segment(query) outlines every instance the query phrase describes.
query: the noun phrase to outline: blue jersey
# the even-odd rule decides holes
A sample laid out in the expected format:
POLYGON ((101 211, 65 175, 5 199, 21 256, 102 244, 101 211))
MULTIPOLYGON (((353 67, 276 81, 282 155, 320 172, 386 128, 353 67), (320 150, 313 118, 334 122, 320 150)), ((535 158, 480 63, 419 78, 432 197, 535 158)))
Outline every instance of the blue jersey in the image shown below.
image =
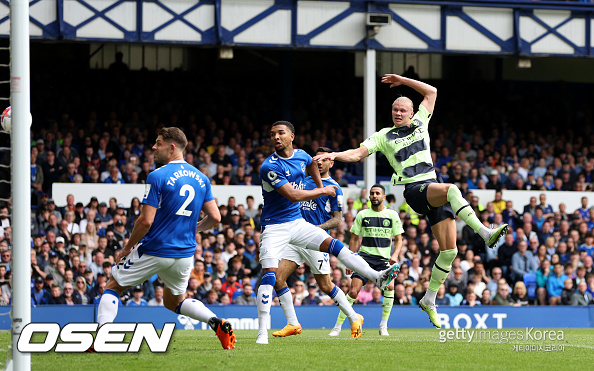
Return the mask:
POLYGON ((270 224, 277 224, 284 223, 302 218, 299 206, 299 203, 293 203, 275 190, 289 182, 296 189, 303 190, 305 186, 304 179, 305 181, 306 168, 312 163, 312 159, 305 151, 298 149, 294 149, 291 157, 284 158, 275 153, 271 155, 261 164, 260 175, 262 186, 262 193, 264 201, 261 219, 261 224, 263 227, 270 224))
MULTIPOLYGON (((314 225, 320 225, 332 218, 332 211, 342 211, 343 194, 339 185, 330 177, 322 178, 323 186, 334 185, 337 187, 336 192, 336 196, 332 197, 324 195, 312 200, 300 202, 300 208, 303 218, 308 222, 314 225)), ((318 187, 317 186, 312 177, 308 176, 305 180, 305 190, 312 190, 318 187)))
POLYGON ((144 253, 154 256, 172 258, 184 258, 193 256, 196 249, 196 227, 203 204, 214 199, 209 179, 193 166, 182 160, 176 160, 169 163, 157 169, 149 174, 142 203, 157 208, 154 222, 146 235, 140 242, 138 248, 139 253, 144 253))

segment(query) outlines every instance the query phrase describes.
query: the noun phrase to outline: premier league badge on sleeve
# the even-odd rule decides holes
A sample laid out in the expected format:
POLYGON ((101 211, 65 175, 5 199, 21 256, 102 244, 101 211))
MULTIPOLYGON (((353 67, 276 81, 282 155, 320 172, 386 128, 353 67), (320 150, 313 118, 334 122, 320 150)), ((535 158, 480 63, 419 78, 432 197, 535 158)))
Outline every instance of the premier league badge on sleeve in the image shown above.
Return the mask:
POLYGON ((146 199, 148 196, 151 188, 151 184, 147 184, 146 183, 145 188, 143 199, 146 199))
POLYGON ((276 179, 277 178, 277 174, 273 171, 272 170, 267 173, 268 178, 272 181, 276 179))
POLYGON ((306 167, 304 162, 301 162, 301 169, 304 174, 305 174, 306 170, 306 167))

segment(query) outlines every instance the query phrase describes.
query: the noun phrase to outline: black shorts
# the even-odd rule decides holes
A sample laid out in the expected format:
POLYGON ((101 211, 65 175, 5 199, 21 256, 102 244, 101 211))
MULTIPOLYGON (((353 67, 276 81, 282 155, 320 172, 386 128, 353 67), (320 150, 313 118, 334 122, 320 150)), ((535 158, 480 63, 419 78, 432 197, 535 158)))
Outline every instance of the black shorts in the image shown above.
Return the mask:
POLYGON ((410 205, 413 210, 420 214, 426 215, 431 226, 449 218, 454 219, 455 215, 449 202, 437 208, 430 206, 427 199, 427 189, 429 184, 434 183, 439 183, 434 179, 427 180, 406 184, 405 189, 403 194, 407 203, 410 205))
MULTIPOLYGON (((362 252, 358 254, 369 264, 369 266, 373 269, 377 271, 381 271, 386 269, 390 267, 389 260, 382 257, 368 254, 362 252)), ((363 281, 363 285, 367 284, 368 279, 357 272, 353 272, 351 278, 357 278, 363 281)))

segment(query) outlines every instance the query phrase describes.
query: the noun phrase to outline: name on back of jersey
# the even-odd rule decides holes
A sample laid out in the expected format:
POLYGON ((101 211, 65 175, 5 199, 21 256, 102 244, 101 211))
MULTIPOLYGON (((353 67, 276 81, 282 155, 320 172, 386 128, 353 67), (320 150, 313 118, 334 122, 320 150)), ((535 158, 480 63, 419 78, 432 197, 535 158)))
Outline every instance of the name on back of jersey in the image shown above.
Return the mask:
POLYGON ((183 177, 188 177, 196 179, 199 183, 201 187, 205 186, 204 182, 201 177, 199 172, 190 170, 182 169, 184 170, 179 170, 173 173, 169 178, 169 179, 166 184, 169 185, 174 186, 176 181, 180 178, 183 177))

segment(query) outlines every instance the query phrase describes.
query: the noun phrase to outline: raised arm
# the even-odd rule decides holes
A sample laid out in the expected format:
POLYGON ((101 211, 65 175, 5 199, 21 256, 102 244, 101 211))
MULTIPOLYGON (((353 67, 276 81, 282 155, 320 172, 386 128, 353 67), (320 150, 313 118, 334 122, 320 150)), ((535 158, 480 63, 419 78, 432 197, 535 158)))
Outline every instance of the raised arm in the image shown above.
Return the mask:
POLYGON ((390 87, 396 87, 394 86, 404 85, 410 87, 425 97, 421 103, 427 110, 431 115, 433 112, 437 95, 437 89, 430 85, 417 80, 412 79, 404 77, 399 75, 393 74, 385 74, 380 82, 390 84, 390 87))
POLYGON ((369 151, 365 146, 361 146, 361 147, 340 152, 328 153, 323 153, 314 157, 313 160, 316 161, 320 161, 325 159, 329 159, 332 161, 337 160, 343 162, 358 162, 364 158, 369 156, 369 151))

